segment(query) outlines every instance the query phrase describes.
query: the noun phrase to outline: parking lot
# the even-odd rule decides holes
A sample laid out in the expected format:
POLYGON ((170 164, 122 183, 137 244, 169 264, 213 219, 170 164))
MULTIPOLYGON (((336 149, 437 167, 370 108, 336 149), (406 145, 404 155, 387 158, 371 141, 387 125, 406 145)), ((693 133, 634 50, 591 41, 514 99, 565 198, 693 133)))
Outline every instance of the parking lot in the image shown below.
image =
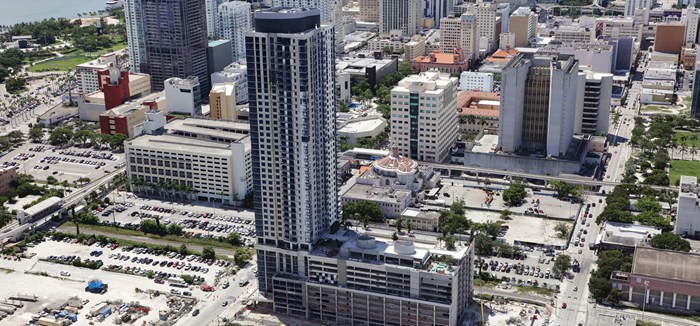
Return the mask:
POLYGON ((194 237, 211 238, 226 237, 233 232, 239 233, 247 245, 254 244, 255 231, 254 226, 254 215, 252 211, 227 210, 214 207, 207 207, 200 203, 196 205, 187 205, 180 203, 168 203, 160 201, 136 198, 133 194, 120 192, 120 196, 112 195, 108 198, 115 198, 116 205, 103 205, 93 212, 104 223, 116 223, 120 226, 132 228, 137 228, 143 218, 149 218, 154 219, 158 218, 160 222, 166 225, 175 223, 183 227, 185 237, 194 237))
POLYGON ((565 246, 567 238, 559 238, 555 226, 559 223, 564 223, 568 225, 571 230, 572 222, 561 221, 531 216, 513 215, 507 220, 502 220, 499 213, 466 208, 464 213, 469 220, 480 223, 500 221, 504 225, 508 225, 509 230, 501 237, 510 244, 527 244, 550 245, 558 247, 565 246))
MULTIPOLYGON (((170 311, 170 316, 181 308, 173 308, 173 298, 198 299, 195 308, 202 309, 204 321, 214 317, 230 303, 236 301, 245 291, 254 291, 253 273, 255 266, 250 264, 234 275, 230 274, 233 268, 230 262, 223 260, 205 260, 198 256, 134 247, 121 247, 116 244, 96 242, 90 245, 83 244, 73 239, 51 236, 30 243, 24 253, 28 258, 19 259, 13 256, 1 256, 0 261, 0 273, 12 278, 13 282, 5 282, 0 289, 0 296, 6 297, 20 293, 39 298, 37 303, 25 303, 25 307, 4 319, 0 324, 17 325, 32 320, 43 308, 60 310, 68 299, 76 296, 85 303, 79 315, 77 325, 111 325, 113 318, 102 321, 85 314, 103 301, 120 302, 126 303, 136 301, 151 310, 137 323, 157 323, 160 311, 170 311), (87 291, 88 282, 96 279, 107 285, 106 291, 100 294, 87 291), (100 268, 92 269, 75 265, 100 262, 100 268), (190 275, 195 284, 188 284, 190 275), (212 286, 200 286, 200 281, 212 286)), ((186 310, 185 315, 179 324, 188 325, 194 314, 186 310)), ((203 324, 198 321, 190 324, 203 324)))
POLYGON ((482 271, 491 273, 492 277, 500 279, 504 277, 508 277, 510 285, 520 285, 541 287, 556 290, 561 283, 561 281, 555 278, 551 271, 554 264, 555 254, 554 252, 547 254, 545 252, 536 250, 531 250, 524 253, 528 256, 524 259, 513 259, 500 257, 482 258, 482 271))
POLYGON ((168 253, 144 248, 122 247, 105 243, 88 246, 76 244, 74 239, 67 238, 62 241, 48 241, 58 252, 65 253, 61 255, 55 254, 47 256, 39 256, 39 258, 58 263, 69 264, 78 258, 84 263, 91 261, 99 262, 100 269, 110 271, 121 272, 149 278, 164 280, 176 280, 183 274, 191 275, 194 279, 195 284, 200 283, 213 283, 216 276, 220 275, 223 269, 230 266, 230 262, 219 260, 205 260, 198 256, 192 255, 184 255, 173 252, 168 253))
POLYGON ((440 192, 439 199, 445 201, 446 206, 459 199, 464 200, 465 206, 472 207, 487 208, 497 210, 507 210, 518 213, 525 214, 534 214, 535 210, 538 214, 559 218, 573 218, 581 205, 575 204, 555 198, 553 191, 537 191, 532 189, 526 188, 528 195, 525 200, 525 204, 515 207, 510 207, 506 205, 501 196, 507 186, 490 184, 488 188, 493 191, 493 196, 489 196, 483 189, 484 185, 471 181, 456 179, 450 179, 444 178, 442 181, 443 186, 440 192))
POLYGON ((0 153, 0 165, 4 167, 15 166, 18 172, 30 174, 37 180, 46 180, 50 175, 60 181, 76 182, 80 178, 98 179, 104 175, 124 165, 123 153, 117 154, 107 150, 95 150, 91 148, 73 148, 61 149, 50 145, 33 143, 28 142, 6 153, 0 153))

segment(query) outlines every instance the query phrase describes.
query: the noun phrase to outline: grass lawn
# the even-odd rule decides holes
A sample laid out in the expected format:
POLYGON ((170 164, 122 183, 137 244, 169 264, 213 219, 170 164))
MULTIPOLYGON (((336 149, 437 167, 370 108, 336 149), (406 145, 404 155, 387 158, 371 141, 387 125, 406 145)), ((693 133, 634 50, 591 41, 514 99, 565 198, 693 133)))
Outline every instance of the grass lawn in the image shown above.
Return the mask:
POLYGON ((686 132, 675 132, 673 136, 674 143, 675 143, 682 146, 689 147, 693 147, 694 144, 695 146, 696 147, 700 147, 700 133, 686 132), (691 138, 694 134, 696 137, 695 141, 691 138), (685 141, 684 141, 680 138, 685 137, 685 141))
POLYGON ((671 166, 669 175, 670 181, 670 185, 676 185, 677 180, 679 180, 681 175, 694 176, 700 179, 700 161, 673 160, 672 159, 671 166))
POLYGON ((75 48, 61 52, 67 57, 57 58, 36 64, 29 69, 33 72, 48 71, 65 71, 69 69, 74 69, 76 65, 90 61, 104 54, 121 50, 127 46, 126 40, 119 39, 116 44, 113 45, 108 48, 103 49, 87 54, 83 51, 75 48))
MULTIPOLYGON (((80 224, 80 230, 89 230, 98 231, 107 234, 146 237, 157 240, 166 240, 183 244, 189 244, 205 246, 210 246, 215 248, 234 249, 237 247, 225 241, 220 241, 212 239, 198 238, 188 238, 172 235, 160 236, 152 234, 145 234, 141 231, 124 228, 116 228, 112 226, 102 225, 92 225, 80 224)), ((61 226, 63 232, 75 233, 75 226, 72 222, 67 222, 61 226)))
POLYGON ((641 106, 640 111, 658 111, 662 110, 662 107, 660 106, 654 105, 650 105, 646 104, 641 106))
POLYGON ((49 71, 66 71, 70 69, 74 69, 76 65, 89 61, 90 59, 83 55, 74 56, 70 55, 72 56, 66 57, 56 58, 51 60, 45 61, 34 65, 30 67, 30 71, 34 72, 49 71))
POLYGON ((528 293, 537 294, 545 296, 550 296, 555 292, 551 289, 547 288, 534 287, 526 286, 518 286, 516 290, 520 293, 528 293))

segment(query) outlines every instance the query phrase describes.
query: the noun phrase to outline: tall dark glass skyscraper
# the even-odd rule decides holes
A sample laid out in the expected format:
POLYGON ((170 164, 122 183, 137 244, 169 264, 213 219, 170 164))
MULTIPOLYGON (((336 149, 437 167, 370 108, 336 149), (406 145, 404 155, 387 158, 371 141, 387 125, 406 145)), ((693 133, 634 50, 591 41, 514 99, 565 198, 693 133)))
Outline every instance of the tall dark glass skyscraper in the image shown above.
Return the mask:
POLYGON ((133 70, 143 72, 151 75, 151 83, 154 91, 161 91, 164 87, 164 81, 171 77, 186 78, 190 76, 197 76, 201 85, 209 85, 209 79, 206 54, 208 42, 207 36, 205 6, 204 1, 200 0, 127 0, 125 6, 129 48, 133 70))

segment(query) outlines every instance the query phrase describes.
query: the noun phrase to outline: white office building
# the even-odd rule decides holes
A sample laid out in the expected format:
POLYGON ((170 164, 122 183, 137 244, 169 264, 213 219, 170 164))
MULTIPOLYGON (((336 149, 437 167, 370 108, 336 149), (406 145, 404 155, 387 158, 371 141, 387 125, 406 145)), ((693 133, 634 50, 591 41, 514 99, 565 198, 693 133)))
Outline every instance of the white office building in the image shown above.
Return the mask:
POLYGON ((416 34, 421 28, 421 13, 422 5, 421 0, 377 0, 381 1, 380 8, 380 33, 385 34, 389 34, 393 30, 398 30, 402 31, 404 35, 410 36, 416 34))
POLYGON ((112 67, 116 67, 118 62, 116 53, 110 53, 101 56, 94 60, 86 63, 80 64, 76 66, 76 75, 78 90, 79 93, 86 94, 100 90, 99 86, 98 71, 112 67))
POLYGON ((579 73, 577 107, 575 127, 575 133, 594 135, 598 135, 602 133, 607 133, 609 128, 610 111, 611 105, 613 75, 610 73, 599 73, 588 70, 581 69, 579 73))
POLYGON ((443 162, 449 155, 450 149, 457 137, 458 129, 456 102, 456 97, 458 86, 458 79, 447 74, 429 70, 418 75, 412 75, 403 79, 391 91, 391 139, 392 145, 396 146, 400 155, 421 161, 436 162, 443 162))
POLYGON ((223 71, 217 72, 211 74, 211 84, 222 83, 236 83, 236 103, 239 104, 248 102, 248 89, 247 68, 244 62, 234 62, 226 67, 223 71))
POLYGON ((572 56, 561 55, 557 57, 529 55, 520 53, 502 71, 501 98, 499 118, 500 123, 498 145, 503 152, 510 153, 521 152, 538 153, 543 156, 562 157, 566 153, 574 133, 578 86, 578 61, 572 56))
POLYGON ((697 183, 697 178, 692 176, 681 176, 678 203, 674 233, 682 235, 686 235, 694 237, 700 237, 700 184, 697 183))
POLYGON ((223 38, 231 41, 232 53, 232 60, 236 61, 241 59, 245 59, 245 34, 252 29, 251 4, 243 1, 231 1, 220 4, 218 8, 218 33, 217 37, 223 38))
POLYGON ((634 18, 641 13, 647 16, 646 20, 648 21, 649 12, 651 9, 655 1, 653 0, 626 0, 625 3, 624 13, 624 17, 629 17, 634 18))
POLYGON ((166 108, 167 112, 188 115, 192 117, 201 116, 203 111, 201 110, 202 102, 200 96, 200 85, 197 77, 192 76, 184 79, 174 77, 165 80, 164 85, 164 90, 166 98, 166 108))
POLYGON ((144 0, 125 0, 124 6, 126 33, 127 31, 128 54, 130 71, 135 72, 141 72, 140 69, 141 64, 145 64, 147 59, 145 41, 143 27, 143 12, 141 9, 141 2, 144 0))
POLYGON ((685 25, 685 43, 689 43, 694 44, 697 42, 698 30, 698 25, 700 18, 700 9, 692 7, 683 10, 682 21, 685 25))
POLYGON ((493 92, 494 77, 493 73, 465 71, 460 74, 459 85, 459 90, 464 91, 493 92))
POLYGON ((249 134, 250 128, 249 124, 189 118, 175 120, 165 125, 165 133, 158 135, 144 135, 125 142, 126 167, 132 189, 136 192, 169 198, 214 201, 230 204, 236 200, 242 200, 249 191, 252 183, 251 145, 249 134))

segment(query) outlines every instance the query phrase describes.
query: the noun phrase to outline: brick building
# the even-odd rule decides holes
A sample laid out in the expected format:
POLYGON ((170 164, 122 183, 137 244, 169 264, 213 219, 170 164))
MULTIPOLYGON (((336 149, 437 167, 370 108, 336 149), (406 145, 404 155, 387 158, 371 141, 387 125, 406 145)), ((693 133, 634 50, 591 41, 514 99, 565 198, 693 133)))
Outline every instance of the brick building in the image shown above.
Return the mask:
POLYGON ((159 92, 150 95, 144 98, 140 101, 127 103, 106 111, 99 116, 100 129, 102 134, 123 134, 130 138, 141 133, 139 127, 142 126, 146 118, 146 113, 151 110, 163 110, 165 107, 165 97, 163 92, 159 92))
POLYGON ((8 192, 11 188, 11 184, 17 179, 17 173, 15 167, 9 167, 5 168, 0 168, 0 194, 4 194, 8 192))

